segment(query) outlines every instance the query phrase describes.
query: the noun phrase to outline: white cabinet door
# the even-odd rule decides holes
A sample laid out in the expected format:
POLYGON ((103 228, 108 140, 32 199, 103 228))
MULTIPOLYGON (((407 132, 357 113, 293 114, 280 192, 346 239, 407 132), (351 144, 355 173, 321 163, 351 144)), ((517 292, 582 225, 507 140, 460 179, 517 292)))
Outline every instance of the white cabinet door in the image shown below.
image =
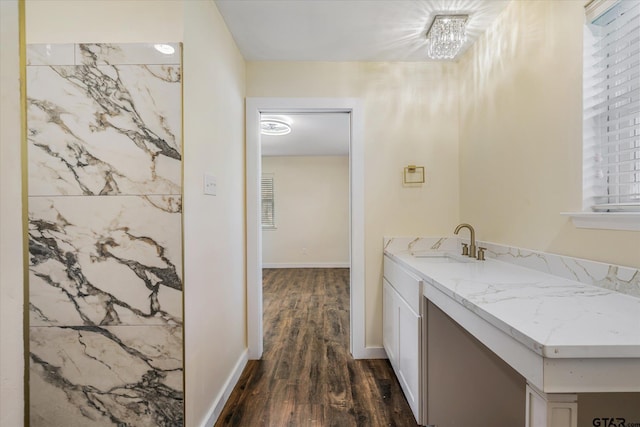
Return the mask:
POLYGON ((398 306, 397 302, 398 296, 396 292, 386 279, 383 279, 383 345, 392 366, 397 370, 398 352, 398 306))
POLYGON ((383 286, 383 345, 407 400, 418 423, 422 422, 421 415, 422 403, 420 390, 422 385, 421 334, 421 317, 419 313, 421 294, 421 283, 419 279, 385 256, 383 286))
POLYGON ((421 319, 419 315, 415 313, 405 300, 398 298, 399 313, 398 364, 399 380, 404 391, 408 402, 417 420, 420 420, 421 398, 420 392, 421 370, 421 343, 420 339, 421 335, 421 319))

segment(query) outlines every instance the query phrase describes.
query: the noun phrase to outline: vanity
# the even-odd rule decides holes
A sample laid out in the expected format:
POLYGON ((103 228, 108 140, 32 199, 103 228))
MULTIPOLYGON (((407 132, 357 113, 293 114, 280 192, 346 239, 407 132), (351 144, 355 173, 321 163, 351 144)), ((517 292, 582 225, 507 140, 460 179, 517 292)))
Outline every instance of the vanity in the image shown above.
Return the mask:
POLYGON ((537 427, 576 427, 580 425, 640 425, 640 272, 636 269, 485 243, 487 259, 483 261, 461 256, 461 243, 459 238, 387 238, 385 242, 383 292, 383 344, 418 424, 442 427, 463 425, 467 427, 493 425, 537 427))

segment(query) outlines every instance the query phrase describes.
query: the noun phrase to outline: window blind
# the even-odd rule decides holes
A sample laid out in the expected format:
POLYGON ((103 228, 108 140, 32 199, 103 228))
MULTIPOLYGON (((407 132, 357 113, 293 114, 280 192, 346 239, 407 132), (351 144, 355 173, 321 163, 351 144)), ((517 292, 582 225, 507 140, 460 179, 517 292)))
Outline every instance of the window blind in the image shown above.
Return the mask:
POLYGON ((266 228, 275 228, 274 205, 274 180, 273 176, 262 176, 261 181, 261 210, 262 226, 266 228))
POLYGON ((585 161, 585 173, 594 173, 593 182, 589 191, 592 196, 592 209, 596 211, 640 211, 640 2, 626 1, 596 0, 587 5, 588 28, 592 36, 591 43, 585 46, 585 83, 589 83, 585 90, 585 148, 592 147, 591 163, 585 161))

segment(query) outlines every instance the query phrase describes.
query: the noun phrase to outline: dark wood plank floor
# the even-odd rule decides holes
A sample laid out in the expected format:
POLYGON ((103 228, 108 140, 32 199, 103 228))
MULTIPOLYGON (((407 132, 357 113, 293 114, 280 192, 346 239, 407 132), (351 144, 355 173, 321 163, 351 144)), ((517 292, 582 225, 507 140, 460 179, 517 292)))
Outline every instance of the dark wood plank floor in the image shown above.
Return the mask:
POLYGON ((387 360, 354 360, 349 353, 349 269, 264 269, 263 273, 264 325, 264 351, 262 360, 249 362, 215 426, 264 426, 277 427, 332 426, 341 427, 416 426, 409 407, 387 360))

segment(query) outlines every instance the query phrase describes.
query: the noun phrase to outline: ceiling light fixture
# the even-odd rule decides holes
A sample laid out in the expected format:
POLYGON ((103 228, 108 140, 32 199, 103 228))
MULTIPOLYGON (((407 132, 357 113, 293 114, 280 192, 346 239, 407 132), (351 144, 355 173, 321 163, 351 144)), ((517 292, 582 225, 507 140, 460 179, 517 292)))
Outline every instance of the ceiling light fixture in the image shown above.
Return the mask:
POLYGON ((466 32, 466 26, 468 15, 436 15, 426 35, 428 44, 427 51, 428 56, 433 59, 451 59, 456 56, 467 39, 466 32))
POLYGON ((283 121, 277 120, 268 120, 261 120, 261 133, 265 135, 285 135, 290 133, 292 129, 290 125, 283 121))
POLYGON ((154 48, 158 51, 164 54, 169 55, 173 54, 175 52, 175 48, 172 46, 168 44, 154 44, 154 48))

